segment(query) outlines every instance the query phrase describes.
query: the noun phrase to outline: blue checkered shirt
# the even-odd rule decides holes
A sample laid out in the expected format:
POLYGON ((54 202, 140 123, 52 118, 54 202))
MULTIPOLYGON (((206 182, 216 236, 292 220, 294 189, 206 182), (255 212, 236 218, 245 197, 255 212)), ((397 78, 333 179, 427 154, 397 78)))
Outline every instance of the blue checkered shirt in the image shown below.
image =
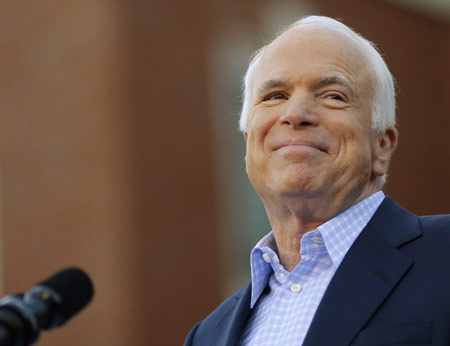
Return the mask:
POLYGON ((297 346, 302 345, 312 320, 325 291, 338 267, 351 245, 369 221, 385 197, 383 192, 379 191, 356 204, 314 230, 303 235, 301 242, 301 261, 292 272, 287 272, 281 264, 277 254, 275 240, 272 232, 261 239, 251 252, 251 269, 252 281, 251 304, 252 311, 242 333, 239 345, 266 346, 264 345, 297 346))

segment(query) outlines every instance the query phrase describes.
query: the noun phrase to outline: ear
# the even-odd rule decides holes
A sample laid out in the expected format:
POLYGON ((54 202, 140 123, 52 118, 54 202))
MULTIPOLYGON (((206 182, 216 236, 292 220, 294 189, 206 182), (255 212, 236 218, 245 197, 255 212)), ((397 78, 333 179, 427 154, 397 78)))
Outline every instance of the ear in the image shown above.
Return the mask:
POLYGON ((389 166, 390 160, 393 154, 396 149, 398 141, 398 131, 394 126, 393 128, 389 128, 382 134, 376 135, 376 142, 374 146, 372 172, 373 176, 382 176, 387 173, 389 166))
MULTIPOLYGON (((248 138, 248 133, 249 132, 245 131, 243 132, 244 138, 247 144, 248 138)), ((244 161, 247 162, 247 150, 245 152, 244 161)), ((245 148, 247 149, 247 147, 245 148)))

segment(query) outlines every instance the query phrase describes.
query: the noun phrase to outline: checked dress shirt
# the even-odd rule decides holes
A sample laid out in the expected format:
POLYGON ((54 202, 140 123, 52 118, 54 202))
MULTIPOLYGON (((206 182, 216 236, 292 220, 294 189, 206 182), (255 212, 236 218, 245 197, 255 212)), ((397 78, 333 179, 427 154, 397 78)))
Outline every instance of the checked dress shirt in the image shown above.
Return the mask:
POLYGON ((328 285, 342 260, 352 244, 369 221, 385 197, 383 191, 378 191, 320 226, 316 229, 303 235, 301 242, 301 260, 291 273, 286 271, 280 263, 278 256, 274 237, 272 232, 261 239, 251 252, 251 271, 252 281, 251 304, 252 311, 242 333, 239 345, 246 346, 297 346, 302 345, 315 313, 328 285))

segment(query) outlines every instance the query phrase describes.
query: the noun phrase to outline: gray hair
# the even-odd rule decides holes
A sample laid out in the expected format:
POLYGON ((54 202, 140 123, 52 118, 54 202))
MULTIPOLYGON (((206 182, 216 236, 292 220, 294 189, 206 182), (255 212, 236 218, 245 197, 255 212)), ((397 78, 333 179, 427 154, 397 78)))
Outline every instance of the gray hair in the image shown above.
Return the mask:
MULTIPOLYGON (((378 132, 384 132, 387 128, 395 126, 396 119, 395 110, 396 105, 395 96, 394 80, 384 60, 373 43, 364 38, 360 35, 344 24, 332 18, 321 16, 306 16, 297 21, 290 26, 279 35, 277 37, 289 30, 304 27, 312 27, 329 30, 340 33, 351 40, 359 47, 375 77, 374 86, 372 118, 372 128, 378 132)), ((256 51, 251 60, 243 81, 243 104, 242 111, 239 123, 239 127, 242 132, 247 131, 248 120, 251 103, 253 88, 253 75, 256 67, 260 61, 263 54, 270 43, 256 51)))

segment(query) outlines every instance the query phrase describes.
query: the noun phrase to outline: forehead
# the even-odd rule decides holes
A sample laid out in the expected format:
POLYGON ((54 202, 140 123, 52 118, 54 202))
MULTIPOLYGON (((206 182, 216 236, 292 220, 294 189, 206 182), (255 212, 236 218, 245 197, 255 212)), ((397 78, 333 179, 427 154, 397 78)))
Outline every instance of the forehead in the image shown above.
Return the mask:
POLYGON ((341 75, 347 79, 358 89, 370 83, 370 73, 366 59, 360 47, 349 38, 340 33, 328 29, 305 27, 292 29, 281 35, 269 45, 261 56, 254 71, 253 82, 254 89, 267 80, 274 79, 302 79, 310 75, 316 78, 319 75, 341 75))

